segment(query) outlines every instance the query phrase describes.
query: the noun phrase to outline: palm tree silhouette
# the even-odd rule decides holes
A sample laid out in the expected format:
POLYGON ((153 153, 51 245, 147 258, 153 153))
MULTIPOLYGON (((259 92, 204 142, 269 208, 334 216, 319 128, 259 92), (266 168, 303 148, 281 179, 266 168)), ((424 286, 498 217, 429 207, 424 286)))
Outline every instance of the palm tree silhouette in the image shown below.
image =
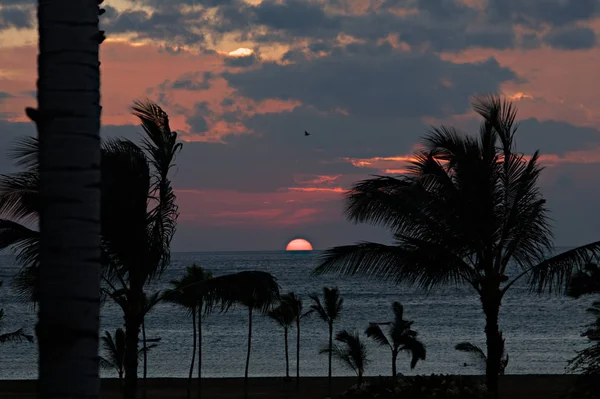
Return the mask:
POLYGON ((333 345, 333 330, 334 322, 340 317, 343 306, 343 298, 341 298, 339 290, 337 287, 329 288, 324 286, 323 291, 323 301, 315 294, 310 295, 310 299, 314 302, 311 306, 311 312, 316 312, 321 319, 328 324, 329 332, 329 343, 327 352, 329 357, 328 368, 328 384, 329 394, 331 397, 332 383, 332 367, 333 345))
POLYGON ((394 235, 395 246, 368 242, 332 248, 325 252, 314 274, 337 272, 347 275, 364 275, 417 285, 426 290, 453 283, 468 283, 480 298, 486 321, 487 364, 486 377, 488 389, 497 395, 503 340, 499 327, 499 311, 503 296, 514 283, 529 275, 531 287, 539 292, 563 287, 575 266, 582 266, 591 254, 600 254, 600 242, 596 242, 547 258, 554 252, 547 208, 537 185, 541 169, 537 152, 530 157, 515 151, 516 111, 512 104, 495 96, 475 98, 473 109, 483 118, 478 139, 459 134, 455 129, 446 127, 435 128, 423 139, 423 149, 416 152, 407 173, 398 177, 379 176, 358 183, 348 192, 346 213, 351 221, 389 227, 394 235), (509 277, 508 266, 514 264, 520 269, 509 277))
POLYGON ((299 388, 300 374, 300 323, 301 319, 309 315, 311 312, 309 311, 303 314, 302 312, 303 304, 300 298, 295 294, 295 293, 291 292, 281 296, 281 303, 291 310, 293 314, 295 321, 297 334, 296 341, 296 390, 300 389, 299 388))
POLYGON ((426 356, 426 350, 425 346, 417 337, 418 333, 411 329, 413 321, 404 320, 403 315, 403 307, 401 303, 396 301, 392 304, 392 308, 394 315, 394 321, 390 323, 389 334, 389 339, 382 330, 379 323, 371 323, 365 332, 368 337, 372 339, 380 345, 389 347, 392 353, 392 377, 397 376, 396 362, 399 351, 407 351, 413 356, 410 365, 412 370, 419 360, 425 360, 426 356))
POLYGON ((157 291, 149 296, 144 291, 143 308, 143 316, 141 329, 142 331, 142 342, 143 364, 143 398, 146 398, 147 394, 147 358, 149 346, 147 346, 147 341, 145 323, 146 317, 155 307, 158 303, 162 300, 161 291, 157 291))
POLYGON ((248 398, 248 381, 252 336, 252 332, 253 314, 255 310, 263 314, 267 314, 272 308, 275 303, 279 301, 279 287, 276 280, 270 273, 259 271, 245 271, 237 273, 218 277, 213 284, 214 294, 216 297, 220 298, 222 309, 226 310, 238 304, 246 308, 248 312, 248 329, 247 352, 244 377, 244 397, 248 398))
POLYGON ((288 302, 281 301, 279 305, 273 309, 268 312, 268 316, 276 322, 283 328, 284 332, 285 357, 286 367, 286 375, 285 379, 288 380, 290 379, 289 370, 289 355, 288 336, 289 328, 293 325, 296 320, 294 309, 290 307, 288 302))
MULTIPOLYGON (((159 276, 170 261, 170 242, 175 231, 178 212, 168 174, 174 163, 174 159, 181 146, 177 141, 177 134, 169 129, 168 115, 157 105, 149 101, 134 103, 133 114, 140 119, 145 133, 139 146, 128 140, 118 139, 106 140, 102 146, 101 167, 102 171, 101 188, 102 279, 109 292, 127 296, 127 308, 123 308, 126 321, 126 333, 128 342, 125 379, 126 383, 126 397, 132 399, 135 395, 137 384, 137 345, 139 333, 143 322, 144 285, 159 276)), ((26 167, 24 172, 0 177, 0 217, 7 217, 0 221, 0 249, 11 247, 24 267, 15 280, 21 297, 37 301, 39 297, 40 281, 39 257, 40 253, 39 234, 23 224, 11 220, 15 215, 17 220, 23 223, 29 222, 39 217, 39 184, 38 165, 35 159, 39 151, 39 142, 35 139, 20 140, 12 154, 17 164, 26 167)))
POLYGON ((598 382, 597 377, 600 372, 600 301, 595 301, 590 308, 585 309, 596 318, 595 322, 587 326, 589 328, 581 335, 588 338, 592 345, 582 350, 578 351, 575 357, 569 361, 568 366, 569 371, 581 373, 587 376, 592 376, 592 382, 594 385, 594 389, 598 389, 598 382))
MULTIPOLYGON (((107 331, 105 333, 101 338, 102 345, 106 355, 104 357, 100 356, 100 367, 107 369, 113 369, 118 373, 118 377, 120 381, 121 388, 123 388, 123 377, 125 370, 124 366, 125 348, 126 344, 125 339, 125 332, 122 328, 118 328, 115 332, 114 336, 107 331)), ((142 357, 143 353, 157 346, 154 343, 143 348, 138 351, 138 358, 142 357)))
POLYGON ((187 398, 191 398, 191 385, 196 353, 196 349, 198 353, 198 397, 201 396, 202 349, 202 317, 207 315, 211 312, 215 299, 209 284, 213 279, 212 273, 195 264, 187 268, 184 276, 179 280, 171 281, 172 288, 166 291, 163 296, 166 301, 176 304, 186 309, 192 317, 193 331, 193 350, 191 363, 189 373, 189 379, 187 391, 187 398))
MULTIPOLYGON (((33 336, 25 333, 23 327, 13 332, 5 333, 0 333, 0 343, 13 342, 20 342, 27 341, 33 344, 33 336)), ((4 315, 4 309, 0 309, 0 327, 2 327, 4 315)), ((3 282, 0 280, 0 287, 2 286, 3 282)))
POLYGON ((336 333, 335 340, 344 345, 340 345, 335 344, 330 348, 326 348, 321 350, 322 353, 330 353, 332 354, 345 365, 357 374, 357 384, 360 386, 362 382, 364 371, 369 361, 367 357, 367 349, 365 344, 361 341, 357 331, 350 333, 345 330, 336 333))
MULTIPOLYGON (((461 342, 455 346, 455 349, 459 351, 468 353, 472 355, 482 369, 485 370, 487 366, 487 357, 483 350, 480 347, 475 345, 468 342, 461 342)), ((499 375, 504 375, 507 366, 509 361, 509 357, 507 353, 505 355, 504 340, 503 341, 501 363, 499 373, 499 375)))

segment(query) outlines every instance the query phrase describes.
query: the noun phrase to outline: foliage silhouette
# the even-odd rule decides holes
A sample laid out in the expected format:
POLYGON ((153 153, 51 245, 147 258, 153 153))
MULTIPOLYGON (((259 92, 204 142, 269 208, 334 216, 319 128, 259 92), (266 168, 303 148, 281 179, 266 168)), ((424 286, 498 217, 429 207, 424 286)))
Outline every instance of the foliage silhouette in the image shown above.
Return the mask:
MULTIPOLYGON (((100 358, 100 368, 115 370, 117 372, 122 388, 123 386, 123 378, 125 370, 125 365, 124 361, 125 355, 125 332, 122 328, 118 328, 113 336, 107 330, 101 338, 102 346, 105 352, 105 356, 100 358)), ((155 344, 151 344, 142 349, 138 350, 138 359, 142 357, 144 353, 155 347, 155 344)))
MULTIPOLYGON (((487 357, 483 350, 478 346, 475 345, 468 342, 461 342, 456 345, 455 349, 459 351, 469 353, 475 360, 482 369, 485 370, 487 366, 487 357)), ((507 366, 509 361, 509 357, 508 354, 505 354, 504 340, 503 339, 502 352, 502 360, 500 366, 499 375, 504 375, 507 366)))
POLYGON ((368 337, 372 339, 380 345, 389 347, 392 353, 392 375, 394 378, 397 374, 396 363, 397 357, 400 351, 405 351, 410 353, 412 357, 410 365, 412 370, 419 360, 425 360, 426 356, 426 350, 425 346, 417 337, 418 333, 411 329, 413 321, 404 320, 403 315, 403 307, 401 303, 396 301, 392 304, 392 308, 394 315, 394 321, 390 323, 388 338, 377 323, 371 323, 365 332, 368 337))
POLYGON ((282 327, 284 331, 284 336, 285 358, 286 367, 285 376, 286 380, 290 380, 289 369, 289 354, 288 335, 289 329, 294 323, 296 320, 293 307, 289 306, 288 302, 280 301, 279 305, 268 312, 268 316, 282 327))
POLYGON ((193 343, 192 358, 188 377, 187 398, 191 398, 191 385, 196 353, 196 349, 198 354, 198 386, 197 393, 199 398, 201 396, 202 360, 202 326, 203 316, 207 316, 211 312, 216 301, 215 295, 212 290, 213 277, 212 273, 195 264, 187 268, 184 276, 179 280, 170 281, 172 288, 166 291, 163 296, 166 301, 173 303, 186 309, 192 318, 193 332, 193 343))
POLYGON ((345 329, 336 334, 335 338, 341 345, 335 344, 330 348, 321 349, 321 353, 330 353, 339 360, 347 367, 355 372, 357 376, 357 383, 360 387, 362 383, 364 371, 369 361, 367 357, 367 349, 365 344, 360 339, 358 332, 349 333, 345 329))
POLYGON ((341 312, 343 308, 343 298, 341 298, 339 290, 337 287, 329 288, 324 286, 323 291, 323 302, 315 293, 309 296, 313 303, 310 308, 311 313, 316 313, 323 321, 327 323, 329 330, 329 341, 327 355, 328 353, 328 384, 329 394, 331 397, 332 391, 332 357, 334 352, 333 349, 333 330, 334 322, 341 316, 341 312))
POLYGON ((517 129, 515 107, 511 103, 493 95, 473 100, 473 108, 483 118, 478 139, 463 135, 452 127, 433 128, 423 139, 423 149, 416 152, 406 174, 396 177, 377 176, 357 183, 346 195, 346 214, 350 221, 388 227, 394 236, 395 246, 368 242, 332 248, 326 251, 314 274, 333 273, 373 276, 399 283, 414 284, 428 291, 442 285, 465 283, 471 286, 480 299, 486 320, 485 328, 487 349, 486 381, 491 392, 497 394, 503 342, 499 327, 499 311, 504 294, 517 281, 528 275, 531 289, 539 292, 562 288, 575 267, 585 264, 590 255, 600 253, 600 242, 596 242, 547 258, 553 251, 551 230, 545 201, 538 188, 538 180, 541 170, 538 152, 529 157, 516 152, 514 137, 517 129), (509 277, 508 267, 514 263, 519 270, 509 277))
MULTIPOLYGON (((0 333, 0 344, 10 342, 21 342, 26 341, 30 343, 34 342, 33 336, 25 333, 23 327, 15 331, 6 333, 0 333)), ((4 315, 4 309, 0 309, 0 328, 2 327, 4 315)), ((0 287, 2 286, 3 282, 0 280, 0 287)))

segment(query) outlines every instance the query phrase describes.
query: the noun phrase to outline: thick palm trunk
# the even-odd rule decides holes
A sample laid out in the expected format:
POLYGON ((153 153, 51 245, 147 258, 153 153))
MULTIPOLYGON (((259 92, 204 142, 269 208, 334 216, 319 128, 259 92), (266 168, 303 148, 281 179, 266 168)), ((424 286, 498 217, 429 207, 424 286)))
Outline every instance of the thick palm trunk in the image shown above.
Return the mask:
POLYGON ((328 389, 329 395, 331 398, 332 390, 332 365, 333 343, 333 323, 329 323, 329 351, 328 356, 329 354, 328 363, 328 389))
POLYGON ((396 377, 397 375, 397 357, 398 353, 397 350, 393 350, 392 353, 392 377, 396 377))
POLYGON ((125 372, 125 399, 136 399, 138 379, 137 373, 138 367, 138 343, 140 330, 142 322, 142 309, 140 300, 143 296, 143 292, 139 290, 138 294, 133 293, 128 301, 129 305, 129 310, 125 320, 126 336, 125 359, 124 358, 125 372))
POLYGON ((193 350, 191 363, 190 367, 188 380, 187 393, 186 398, 189 399, 191 398, 191 391, 193 372, 195 360, 196 352, 196 338, 197 334, 196 325, 196 309, 192 309, 193 332, 193 350))
POLYGON ((289 357, 288 338, 288 329, 286 326, 284 329, 285 353, 286 367, 286 380, 290 380, 289 369, 289 357))
POLYGON ((99 137, 100 121, 98 13, 98 0, 47 0, 38 2, 39 53, 38 64, 38 110, 28 109, 27 113, 36 122, 39 140, 40 202, 40 286, 39 319, 36 329, 39 346, 39 398, 98 398, 100 385, 98 356, 99 336, 100 284, 100 144, 99 137))
POLYGON ((300 389, 299 388, 300 380, 300 318, 301 317, 297 316, 296 325, 297 325, 297 329, 296 350, 296 390, 300 389))
POLYGON ((249 317, 248 332, 247 353, 245 369, 244 380, 244 397, 248 399, 248 387, 249 365, 251 350, 252 325, 252 307, 249 307, 249 317))
POLYGON ((363 375, 362 371, 359 371, 357 377, 357 382, 358 386, 361 386, 362 385, 363 375))
POLYGON ((487 389, 497 397, 498 395, 498 382, 500 370, 500 365, 502 354, 502 348, 503 344, 501 334, 499 330, 499 316, 500 300, 488 300, 484 302, 484 311, 486 318, 486 324, 485 328, 487 351, 486 376, 487 389))
POLYGON ((142 335, 143 357, 143 398, 145 399, 147 395, 147 384, 146 386, 147 380, 147 342, 146 338, 145 321, 145 316, 142 322, 142 335))
POLYGON ((203 308, 202 303, 199 308, 198 315, 198 388, 197 397, 200 399, 202 394, 202 312, 201 314, 203 308))

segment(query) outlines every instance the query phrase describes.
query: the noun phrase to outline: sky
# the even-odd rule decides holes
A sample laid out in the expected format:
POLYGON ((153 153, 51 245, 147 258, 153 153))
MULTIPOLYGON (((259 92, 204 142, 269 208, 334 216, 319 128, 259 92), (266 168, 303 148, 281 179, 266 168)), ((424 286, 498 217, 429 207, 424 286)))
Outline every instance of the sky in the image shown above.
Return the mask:
MULTIPOLYGON (((469 107, 472 96, 496 92, 514 101, 519 110, 518 150, 529 154, 539 148, 545 168, 540 183, 552 214, 556 246, 573 246, 600 239, 600 121, 600 43, 600 0, 105 0, 101 26, 108 38, 101 46, 102 137, 119 136, 139 140, 141 129, 130 112, 134 100, 148 98, 156 102, 170 115, 171 127, 184 143, 172 176, 180 211, 178 229, 172 245, 173 251, 279 250, 295 237, 307 238, 316 249, 368 240, 389 243, 391 234, 382 228, 351 224, 343 218, 343 192, 355 182, 375 174, 400 174, 418 143, 431 126, 451 125, 476 135, 479 121, 469 107)), ((35 106, 37 38, 34 2, 22 0, 0 0, 0 153, 21 135, 35 135, 34 126, 24 116, 25 106, 35 106)), ((15 171, 9 160, 0 155, 0 174, 15 171)))

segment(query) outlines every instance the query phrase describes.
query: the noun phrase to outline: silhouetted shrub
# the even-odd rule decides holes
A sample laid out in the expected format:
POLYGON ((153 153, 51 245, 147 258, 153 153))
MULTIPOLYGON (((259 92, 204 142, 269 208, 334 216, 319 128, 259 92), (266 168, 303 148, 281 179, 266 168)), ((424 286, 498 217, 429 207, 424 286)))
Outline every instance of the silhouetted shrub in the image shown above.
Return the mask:
POLYGON ((481 382, 471 377, 439 375, 433 375, 429 376, 403 377, 400 378, 382 377, 373 379, 359 387, 355 386, 351 388, 342 395, 340 399, 403 399, 407 398, 414 399, 452 399, 456 398, 465 399, 482 399, 489 398, 485 385, 481 382))

